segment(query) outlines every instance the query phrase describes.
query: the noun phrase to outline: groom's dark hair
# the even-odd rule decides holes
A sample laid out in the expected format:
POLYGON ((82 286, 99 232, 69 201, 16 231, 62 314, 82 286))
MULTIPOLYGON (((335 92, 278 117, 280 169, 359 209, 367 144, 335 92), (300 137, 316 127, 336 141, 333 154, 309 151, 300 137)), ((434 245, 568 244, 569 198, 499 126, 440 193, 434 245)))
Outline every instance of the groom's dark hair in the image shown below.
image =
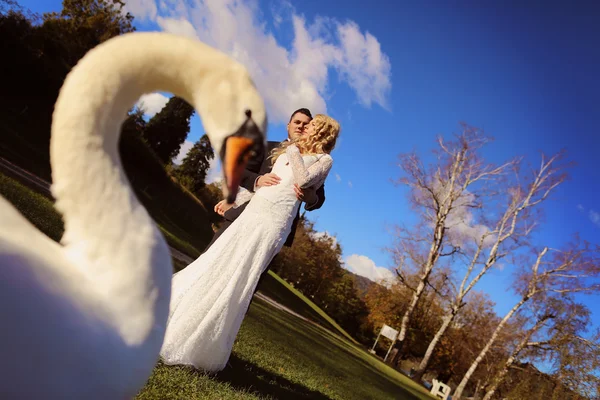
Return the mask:
POLYGON ((300 108, 293 112, 290 117, 290 122, 297 113, 301 113, 307 116, 311 119, 313 118, 309 109, 305 108, 300 108))

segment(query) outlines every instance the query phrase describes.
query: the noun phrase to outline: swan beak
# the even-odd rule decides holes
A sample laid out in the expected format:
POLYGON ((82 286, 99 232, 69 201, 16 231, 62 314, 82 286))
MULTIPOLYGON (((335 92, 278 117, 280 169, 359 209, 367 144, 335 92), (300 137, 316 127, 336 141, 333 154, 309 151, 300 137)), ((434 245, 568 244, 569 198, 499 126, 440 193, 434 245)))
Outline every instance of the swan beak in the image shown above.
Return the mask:
POLYGON ((253 140, 247 137, 235 136, 227 138, 225 145, 225 154, 223 162, 223 167, 227 189, 227 203, 231 204, 235 201, 240 184, 243 172, 250 158, 254 152, 253 148, 255 144, 253 140))

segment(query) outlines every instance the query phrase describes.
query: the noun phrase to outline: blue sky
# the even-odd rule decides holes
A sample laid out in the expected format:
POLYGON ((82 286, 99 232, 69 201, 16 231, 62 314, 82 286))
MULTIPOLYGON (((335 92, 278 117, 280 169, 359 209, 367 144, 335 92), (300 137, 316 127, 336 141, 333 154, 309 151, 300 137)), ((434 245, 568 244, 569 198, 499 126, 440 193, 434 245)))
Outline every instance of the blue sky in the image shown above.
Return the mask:
MULTIPOLYGON (((415 2, 353 1, 342 2, 303 0, 294 4, 278 1, 262 0, 226 15, 219 5, 204 4, 204 13, 212 13, 212 24, 189 8, 200 0, 169 2, 177 7, 162 8, 151 0, 127 1, 139 30, 171 29, 189 33, 190 26, 201 39, 230 51, 241 43, 242 61, 255 60, 269 70, 259 77, 259 88, 273 90, 267 94, 271 121, 269 140, 282 140, 286 133, 281 117, 300 101, 325 110, 342 123, 341 142, 333 154, 335 165, 326 185, 327 200, 322 209, 306 214, 317 222, 316 229, 336 235, 346 256, 363 255, 379 266, 390 266, 392 262, 383 248, 391 243, 385 226, 415 221, 404 191, 391 183, 401 172, 395 164, 399 153, 414 150, 425 156, 435 147, 435 134, 449 135, 458 130, 459 120, 483 128, 496 139, 484 152, 489 161, 500 162, 521 154, 533 166, 539 163, 539 152, 553 153, 565 147, 571 160, 577 161, 570 178, 545 206, 546 218, 539 239, 556 247, 577 231, 583 238, 597 243, 600 236, 600 135, 598 131, 600 124, 600 46, 599 8, 591 3, 574 6, 563 2, 459 2, 431 1, 415 2), (357 47, 344 48, 344 43, 359 43, 358 53, 370 59, 353 60, 357 47), (343 42, 338 35, 340 26, 352 34, 343 42), (298 90, 298 81, 307 84, 309 91, 298 90), (306 44, 298 36, 305 31, 310 37, 306 44), (294 61, 280 67, 282 60, 294 61), (269 37, 276 43, 267 46, 269 37)), ((489 292, 502 314, 515 301, 510 289, 510 268, 492 273, 478 288, 489 292)), ((61 2, 56 0, 24 0, 19 3, 37 12, 61 9, 61 2)), ((194 141, 203 133, 199 119, 194 119, 189 140, 194 141)), ((600 309, 595 298, 589 298, 596 324, 600 326, 600 309)))

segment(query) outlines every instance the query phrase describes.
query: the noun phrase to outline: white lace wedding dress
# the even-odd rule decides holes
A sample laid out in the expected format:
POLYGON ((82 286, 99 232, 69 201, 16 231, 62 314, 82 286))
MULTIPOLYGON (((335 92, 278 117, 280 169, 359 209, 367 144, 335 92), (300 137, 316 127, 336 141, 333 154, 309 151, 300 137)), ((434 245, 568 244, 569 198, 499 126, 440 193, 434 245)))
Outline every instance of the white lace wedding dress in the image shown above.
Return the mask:
MULTIPOLYGON (((225 367, 230 355, 234 341, 246 312, 261 274, 280 250, 291 230, 291 226, 300 205, 293 189, 294 182, 303 187, 318 186, 324 182, 332 166, 332 157, 326 154, 312 155, 301 155, 296 146, 292 144, 275 162, 272 171, 282 179, 278 185, 258 188, 244 211, 214 243, 205 253, 187 267, 173 276, 170 312, 166 334, 160 355, 165 364, 188 364, 207 371, 219 371, 225 367)), ((238 201, 250 193, 240 194, 238 201)))

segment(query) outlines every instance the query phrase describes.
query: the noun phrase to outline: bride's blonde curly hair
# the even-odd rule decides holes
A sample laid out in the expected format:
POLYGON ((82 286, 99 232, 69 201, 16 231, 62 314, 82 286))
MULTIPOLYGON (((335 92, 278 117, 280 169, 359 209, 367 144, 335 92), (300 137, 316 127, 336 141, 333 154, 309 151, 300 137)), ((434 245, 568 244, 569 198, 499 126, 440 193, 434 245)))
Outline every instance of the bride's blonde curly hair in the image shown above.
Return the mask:
POLYGON ((311 121, 315 129, 314 134, 310 135, 303 135, 298 139, 294 141, 284 141, 272 151, 270 157, 273 165, 278 157, 285 152, 287 147, 292 144, 296 145, 302 154, 329 154, 334 149, 340 130, 340 124, 334 119, 323 114, 317 114, 311 121))

